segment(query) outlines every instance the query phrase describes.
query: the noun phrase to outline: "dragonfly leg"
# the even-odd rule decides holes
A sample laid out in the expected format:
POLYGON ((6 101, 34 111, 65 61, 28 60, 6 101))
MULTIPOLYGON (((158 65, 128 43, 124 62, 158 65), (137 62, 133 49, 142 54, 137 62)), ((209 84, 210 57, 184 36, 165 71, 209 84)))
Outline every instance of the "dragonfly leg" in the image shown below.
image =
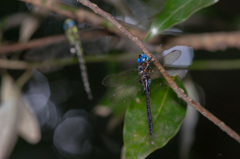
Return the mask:
POLYGON ((156 61, 156 58, 155 60, 154 55, 152 55, 147 62, 150 64, 151 63, 156 61))

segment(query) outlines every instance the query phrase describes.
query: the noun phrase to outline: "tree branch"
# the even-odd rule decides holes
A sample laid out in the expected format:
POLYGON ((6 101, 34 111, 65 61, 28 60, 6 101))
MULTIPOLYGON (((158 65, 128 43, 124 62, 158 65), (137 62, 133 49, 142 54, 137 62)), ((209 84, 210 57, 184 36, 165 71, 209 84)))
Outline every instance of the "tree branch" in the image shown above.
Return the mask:
POLYGON ((145 54, 149 57, 153 57, 154 64, 164 77, 172 89, 177 93, 178 97, 182 98, 185 102, 192 106, 197 110, 204 116, 214 123, 216 125, 234 139, 238 142, 240 143, 240 136, 233 130, 220 120, 204 108, 197 102, 192 99, 186 95, 184 91, 180 88, 178 86, 172 79, 168 74, 161 64, 158 61, 147 49, 140 40, 123 27, 123 26, 114 19, 114 17, 102 10, 95 4, 87 0, 77 0, 81 3, 86 6, 90 8, 96 13, 102 16, 108 20, 113 24, 120 30, 130 39, 138 45, 145 54))
POLYGON ((12 61, 4 59, 0 59, 0 68, 13 69, 18 69, 22 70, 20 69, 25 69, 29 67, 29 64, 25 62, 21 61, 14 61, 10 60, 12 61))
MULTIPOLYGON (((42 38, 32 40, 28 42, 24 43, 18 43, 3 45, 0 48, 0 54, 8 54, 8 53, 21 51, 38 47, 42 47, 48 45, 54 44, 62 42, 67 41, 67 39, 65 35, 53 35, 55 36, 50 36, 42 38)), ((83 41, 86 40, 90 40, 94 37, 95 38, 99 37, 104 36, 110 35, 110 33, 104 30, 97 29, 95 30, 79 31, 80 36, 83 41)))
POLYGON ((64 41, 67 41, 66 37, 63 35, 54 35, 56 36, 46 37, 42 38, 30 41, 31 42, 21 43, 9 44, 1 46, 0 49, 0 54, 5 54, 13 52, 25 50, 47 45, 57 43, 64 41))
POLYGON ((185 35, 177 37, 167 39, 167 41, 165 45, 163 45, 163 48, 166 49, 170 48, 177 45, 185 45, 193 47, 195 50, 202 49, 210 51, 223 50, 224 50, 230 47, 233 48, 240 48, 240 31, 235 31, 233 32, 221 32, 211 33, 193 34, 185 35))

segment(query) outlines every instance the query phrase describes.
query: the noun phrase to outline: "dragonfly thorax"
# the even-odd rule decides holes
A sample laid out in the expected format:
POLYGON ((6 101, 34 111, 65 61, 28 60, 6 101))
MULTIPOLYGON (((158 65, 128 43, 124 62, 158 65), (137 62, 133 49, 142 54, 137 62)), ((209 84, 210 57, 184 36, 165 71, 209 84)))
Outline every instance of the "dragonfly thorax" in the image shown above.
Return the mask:
POLYGON ((140 82, 141 82, 144 88, 144 90, 148 89, 149 91, 149 87, 151 83, 150 72, 151 69, 149 61, 147 60, 148 61, 141 62, 138 67, 138 74, 140 78, 140 82))

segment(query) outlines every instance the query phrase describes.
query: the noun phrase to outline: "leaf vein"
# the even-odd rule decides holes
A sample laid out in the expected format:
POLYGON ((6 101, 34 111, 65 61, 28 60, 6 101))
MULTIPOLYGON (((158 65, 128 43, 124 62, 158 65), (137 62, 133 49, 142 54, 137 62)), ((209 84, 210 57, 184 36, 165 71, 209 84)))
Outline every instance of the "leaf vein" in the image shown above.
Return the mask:
POLYGON ((193 1, 191 0, 189 0, 189 1, 177 9, 173 12, 171 12, 173 13, 169 15, 168 18, 165 19, 161 24, 161 26, 160 24, 158 28, 162 28, 160 27, 163 26, 163 24, 165 24, 174 14, 175 16, 175 12, 176 13, 183 8, 188 4, 193 1))

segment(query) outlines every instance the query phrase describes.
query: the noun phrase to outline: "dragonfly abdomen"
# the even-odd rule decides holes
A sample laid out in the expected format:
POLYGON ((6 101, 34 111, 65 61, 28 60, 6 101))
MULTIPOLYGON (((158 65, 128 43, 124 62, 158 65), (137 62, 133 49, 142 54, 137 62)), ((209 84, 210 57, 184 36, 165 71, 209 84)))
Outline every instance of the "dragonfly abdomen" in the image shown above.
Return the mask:
POLYGON ((152 116, 151 112, 150 99, 149 91, 146 89, 146 101, 147 111, 148 119, 149 131, 151 140, 153 140, 153 127, 152 116))

